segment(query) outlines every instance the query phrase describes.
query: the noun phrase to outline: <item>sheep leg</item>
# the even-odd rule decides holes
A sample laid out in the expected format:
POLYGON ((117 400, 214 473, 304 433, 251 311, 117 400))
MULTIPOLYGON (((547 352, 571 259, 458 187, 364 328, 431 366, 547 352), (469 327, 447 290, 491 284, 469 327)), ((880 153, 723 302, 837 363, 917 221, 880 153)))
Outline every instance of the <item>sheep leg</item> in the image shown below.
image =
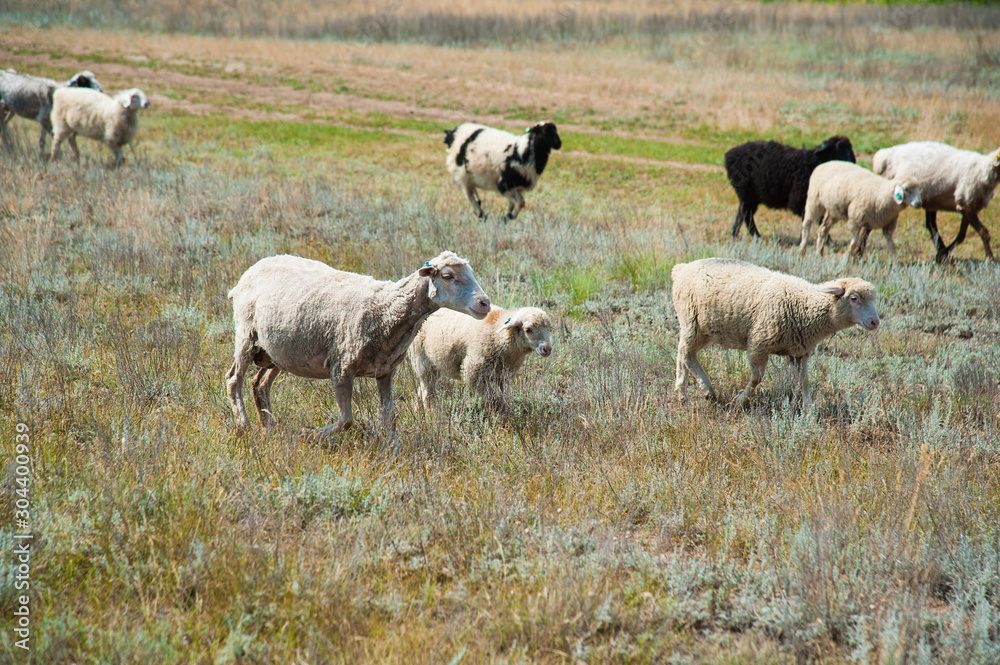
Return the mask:
POLYGON ((76 142, 76 134, 70 134, 68 138, 68 143, 73 152, 74 160, 79 163, 80 154, 76 142))
POLYGON ((111 163, 109 165, 109 169, 114 169, 118 167, 124 163, 124 157, 123 152, 120 146, 109 146, 109 147, 113 154, 113 158, 111 163))
POLYGON ((429 368, 422 368, 417 373, 418 384, 417 391, 419 402, 424 410, 430 410, 430 403, 436 391, 437 381, 437 376, 433 369, 429 368))
POLYGON ((252 382, 253 393, 262 428, 267 432, 271 430, 276 423, 271 407, 270 398, 270 389, 273 382, 280 373, 281 370, 274 366, 260 369, 252 382))
POLYGON ((706 344, 699 344, 694 335, 686 335, 682 332, 678 345, 677 368, 677 377, 675 383, 675 390, 680 392, 681 402, 685 399, 684 389, 688 379, 689 371, 693 373, 697 381, 701 386, 705 393, 706 398, 716 399, 716 394, 707 373, 698 361, 696 353, 706 344))
POLYGON ((960 228, 959 234, 955 241, 949 246, 945 245, 940 235, 936 222, 936 211, 927 210, 925 213, 925 224, 936 250, 936 262, 940 264, 948 259, 954 247, 964 240, 967 228, 963 214, 963 222, 960 228))
MULTIPOLYGON (((882 231, 884 237, 892 259, 895 262, 897 255, 897 250, 893 238, 893 234, 896 226, 895 223, 883 228, 882 231)), ((864 243, 863 239, 862 243, 864 243)), ((863 251, 863 244, 862 249, 863 251)))
MULTIPOLYGON (((749 205, 742 202, 738 210, 737 217, 739 219, 742 210, 742 218, 748 232, 751 237, 761 237, 755 223, 755 213, 758 205, 749 205)), ((739 224, 734 224, 734 229, 738 232, 733 235, 738 235, 739 224)))
POLYGON ((387 432, 391 434, 395 431, 395 416, 394 405, 392 395, 392 385, 394 370, 390 370, 387 374, 376 378, 376 382, 380 400, 383 422, 387 432))
POLYGON ((741 201, 738 207, 732 229, 732 238, 739 238, 742 227, 746 224, 747 206, 741 201))
POLYGON ((234 362, 226 375, 226 387, 236 422, 237 430, 242 432, 248 429, 250 425, 242 395, 242 386, 244 375, 252 362, 253 346, 250 340, 246 339, 241 344, 238 340, 234 356, 234 362))
POLYGON ((868 231, 866 228, 854 228, 851 232, 851 240, 848 249, 847 254, 848 260, 851 256, 856 255, 860 258, 862 256, 867 239, 868 231))
POLYGON ((506 217, 506 221, 511 221, 516 218, 525 205, 525 201, 522 194, 519 190, 514 190, 505 194, 509 201, 510 201, 506 217))
POLYGON ((808 410, 812 403, 808 380, 808 364, 809 356, 805 355, 797 358, 789 358, 797 375, 799 385, 802 393, 803 406, 803 410, 808 410))
POLYGON ((830 233, 834 221, 828 213, 820 220, 816 245, 816 253, 821 256, 824 254, 826 247, 829 245, 830 233))
POLYGON ((475 186, 470 183, 465 186, 465 192, 468 199, 472 205, 477 215, 480 219, 484 219, 485 215, 481 206, 481 201, 476 190, 475 186))
POLYGON ((994 260, 994 256, 991 249, 991 236, 988 230, 981 222, 975 212, 963 212, 963 221, 968 215, 969 222, 981 237, 984 245, 985 258, 988 260, 994 260))
POLYGON ((744 408, 748 403, 751 394, 761 381, 769 358, 769 353, 765 352, 752 352, 748 349, 747 356, 751 371, 751 375, 749 383, 737 399, 735 404, 739 408, 744 408))
POLYGON ((353 378, 348 378, 335 383, 335 396, 339 411, 339 416, 334 425, 318 430, 322 433, 339 432, 349 429, 354 423, 352 408, 353 384, 353 378))

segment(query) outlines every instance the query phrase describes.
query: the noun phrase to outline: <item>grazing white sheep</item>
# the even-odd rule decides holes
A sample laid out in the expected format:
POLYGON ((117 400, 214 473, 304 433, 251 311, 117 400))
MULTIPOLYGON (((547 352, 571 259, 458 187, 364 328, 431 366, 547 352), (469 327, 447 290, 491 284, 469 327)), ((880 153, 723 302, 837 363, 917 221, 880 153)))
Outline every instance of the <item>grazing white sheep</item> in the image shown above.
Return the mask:
POLYGON ((881 323, 875 307, 877 293, 873 285, 858 278, 842 278, 819 284, 737 260, 709 258, 675 266, 672 270, 672 299, 680 325, 675 390, 680 391, 682 400, 690 370, 709 398, 716 396, 709 377, 697 359, 697 352, 712 342, 727 348, 746 350, 751 373, 750 382, 735 402, 738 407, 746 406, 752 392, 760 382, 770 355, 787 356, 796 370, 805 408, 811 403, 807 373, 808 359, 820 341, 839 331, 857 324, 874 331, 881 323))
POLYGON ((918 209, 921 204, 921 191, 912 178, 906 177, 889 180, 855 164, 842 161, 830 161, 816 167, 810 178, 807 200, 802 226, 800 253, 805 254, 811 224, 823 221, 816 245, 817 253, 822 252, 832 226, 839 220, 846 220, 852 238, 846 255, 862 254, 864 250, 863 240, 872 229, 882 229, 891 254, 895 258, 896 250, 892 237, 900 212, 908 205, 918 209))
POLYGON ((546 358, 553 352, 550 334, 551 322, 544 310, 531 307, 507 310, 494 307, 484 320, 475 320, 448 310, 441 310, 431 315, 421 328, 409 349, 408 354, 418 381, 418 396, 426 409, 441 376, 463 382, 478 392, 491 408, 503 407, 506 380, 520 369, 527 355, 533 352, 546 358))
POLYGON ((1000 148, 984 155, 970 150, 962 150, 939 142, 912 142, 880 150, 873 156, 873 171, 889 178, 909 177, 914 179, 921 189, 926 218, 926 225, 937 251, 936 261, 940 263, 948 259, 955 247, 963 241, 970 225, 978 232, 983 242, 986 259, 993 259, 990 233, 980 221, 979 213, 989 205, 1000 177, 1000 148), (936 222, 938 211, 954 211, 962 214, 960 230, 952 244, 946 246, 940 237, 936 222))
POLYGON ((252 362, 261 367, 252 384, 262 427, 268 431, 274 424, 269 395, 270 387, 281 370, 309 379, 332 379, 340 416, 334 425, 319 430, 320 435, 347 429, 353 425, 352 400, 353 382, 356 377, 375 377, 378 389, 384 422, 389 431, 393 431, 392 375, 425 318, 442 306, 480 319, 490 312, 490 301, 478 284, 467 261, 446 250, 412 274, 396 282, 377 280, 369 276, 336 270, 322 262, 286 255, 264 258, 249 268, 229 293, 234 309, 235 339, 234 363, 226 375, 226 386, 239 430, 250 427, 242 396, 242 379, 252 362))
POLYGON ((53 104, 53 94, 56 89, 63 87, 91 88, 97 91, 103 91, 94 73, 88 70, 79 72, 66 82, 58 82, 51 79, 20 73, 9 69, 0 71, 0 139, 7 143, 6 125, 15 115, 37 121, 41 126, 39 141, 40 154, 44 155, 45 134, 53 132, 50 117, 53 104))
POLYGON ((499 192, 509 200, 506 220, 514 220, 525 204, 523 192, 533 189, 545 168, 552 149, 560 149, 562 144, 555 125, 551 122, 540 122, 528 128, 521 137, 502 130, 472 123, 464 123, 452 130, 446 130, 444 142, 448 145, 446 165, 459 187, 465 192, 479 218, 485 217, 476 188, 499 192))
POLYGON ((77 134, 105 143, 114 155, 113 167, 123 163, 122 147, 132 141, 138 129, 138 110, 149 108, 149 101, 142 90, 134 88, 123 91, 112 97, 94 90, 71 88, 56 89, 53 98, 52 120, 54 132, 54 142, 51 154, 52 160, 57 157, 61 142, 67 139, 77 162, 80 155, 76 143, 77 134))

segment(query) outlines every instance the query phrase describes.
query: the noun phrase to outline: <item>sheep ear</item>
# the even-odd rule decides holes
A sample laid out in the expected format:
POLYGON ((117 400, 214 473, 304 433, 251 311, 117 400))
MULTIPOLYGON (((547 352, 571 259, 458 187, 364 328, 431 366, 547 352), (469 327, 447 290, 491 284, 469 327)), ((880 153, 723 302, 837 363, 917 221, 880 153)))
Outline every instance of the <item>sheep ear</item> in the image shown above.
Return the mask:
POLYGON ((898 204, 902 204, 904 200, 904 192, 902 186, 896 185, 894 192, 894 199, 898 204))
POLYGON ((507 319, 503 325, 501 329, 509 329, 522 327, 523 323, 519 316, 512 316, 507 319))
POLYGON ((427 261, 418 271, 418 275, 426 277, 430 277, 432 278, 436 276, 436 269, 427 261))
POLYGON ((839 298, 845 294, 846 290, 842 286, 835 284, 825 284, 817 287, 817 290, 823 293, 829 294, 839 298))

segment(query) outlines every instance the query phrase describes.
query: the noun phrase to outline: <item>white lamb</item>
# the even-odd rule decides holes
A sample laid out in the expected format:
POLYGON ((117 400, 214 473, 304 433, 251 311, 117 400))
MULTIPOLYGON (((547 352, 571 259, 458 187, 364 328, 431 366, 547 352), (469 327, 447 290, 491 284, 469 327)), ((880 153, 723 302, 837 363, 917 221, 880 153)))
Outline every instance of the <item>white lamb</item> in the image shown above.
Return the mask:
POLYGON ((98 91, 102 89, 94 73, 88 70, 79 72, 66 82, 58 82, 52 79, 25 74, 9 69, 0 71, 0 138, 6 144, 8 140, 6 126, 15 115, 35 120, 42 126, 39 138, 39 153, 44 156, 44 143, 46 134, 53 132, 50 118, 55 90, 64 87, 91 88, 98 91))
POLYGON ((909 177, 914 179, 921 188, 926 214, 926 225, 937 250, 936 259, 939 263, 948 259, 956 246, 964 241, 969 224, 977 231, 982 239, 986 258, 993 259, 990 234, 977 215, 989 205, 1000 177, 1000 149, 984 154, 969 150, 962 150, 939 142, 912 142, 880 150, 873 156, 873 170, 889 178, 909 177), (962 214, 960 230, 952 244, 946 246, 941 239, 936 222, 936 216, 938 211, 956 211, 962 214))
POLYGON ((118 166, 123 162, 122 147, 131 142, 138 130, 138 110, 150 108, 149 100, 141 89, 134 88, 123 91, 112 97, 95 90, 79 88, 61 88, 54 93, 53 100, 52 120, 54 131, 54 142, 51 154, 52 160, 57 157, 61 142, 67 138, 75 159, 79 161, 79 153, 76 143, 77 134, 105 143, 114 155, 112 166, 118 166))
POLYGON ((357 377, 375 377, 387 430, 393 431, 392 375, 424 320, 441 306, 481 319, 490 312, 490 301, 478 284, 467 261, 447 250, 398 282, 376 280, 369 276, 336 270, 318 261, 286 255, 262 259, 248 269, 229 293, 233 305, 235 329, 234 363, 226 375, 226 385, 239 431, 250 427, 242 396, 242 379, 252 362, 261 368, 253 381, 253 391, 262 427, 268 431, 274 424, 269 395, 271 384, 282 370, 309 379, 332 379, 340 416, 334 425, 318 430, 323 435, 348 429, 354 422, 352 410, 353 381, 357 377))
POLYGON ((458 185, 466 194, 476 213, 481 219, 485 217, 476 188, 499 192, 509 200, 506 220, 514 220, 525 204, 523 193, 534 188, 545 168, 552 149, 560 149, 562 144, 555 125, 551 122, 540 122, 528 128, 523 135, 517 136, 508 132, 473 123, 464 123, 452 130, 446 130, 444 141, 448 147, 446 166, 458 185))
POLYGON ((908 205, 918 209, 921 204, 921 191, 912 178, 904 177, 889 180, 853 163, 841 161, 830 161, 816 167, 810 178, 799 252, 805 253, 811 225, 823 221, 816 247, 818 254, 822 252, 832 226, 839 220, 846 220, 852 238, 846 255, 863 254, 867 233, 874 229, 881 229, 893 258, 897 253, 892 237, 900 212, 908 205))
POLYGON ((760 382, 770 355, 787 356, 796 370, 805 408, 811 404, 807 373, 808 360, 819 342, 837 332, 857 324, 874 331, 881 323, 875 307, 877 294, 873 285, 858 278, 842 278, 819 284, 733 259, 709 258, 675 266, 672 270, 672 299, 680 325, 675 389, 683 396, 690 370, 709 398, 716 397, 709 377, 697 359, 697 352, 712 342, 727 348, 746 350, 751 373, 750 382, 735 402, 739 408, 746 405, 752 392, 760 382))
POLYGON ((531 306, 509 311, 494 307, 485 319, 477 320, 446 310, 440 310, 429 317, 418 333, 408 352, 409 357, 418 381, 418 396, 426 409, 441 376, 465 383, 481 395, 490 409, 503 408, 505 404, 505 387, 507 380, 519 370, 527 356, 533 351, 545 358, 553 353, 550 332, 551 321, 543 310, 531 306))

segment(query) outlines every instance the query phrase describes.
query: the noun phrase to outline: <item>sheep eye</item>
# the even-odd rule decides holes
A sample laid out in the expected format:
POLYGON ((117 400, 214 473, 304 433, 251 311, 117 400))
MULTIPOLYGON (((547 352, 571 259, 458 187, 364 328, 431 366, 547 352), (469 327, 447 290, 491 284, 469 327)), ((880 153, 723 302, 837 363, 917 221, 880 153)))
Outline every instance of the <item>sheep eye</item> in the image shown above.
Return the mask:
POLYGON ((853 302, 857 302, 859 298, 858 297, 855 293, 850 296, 850 300, 853 302))
POLYGON ((527 334, 531 334, 532 333, 532 329, 530 327, 526 327, 525 330, 525 331, 527 334))
POLYGON ((450 280, 454 279, 454 275, 450 273, 444 273, 441 275, 443 279, 450 280))

